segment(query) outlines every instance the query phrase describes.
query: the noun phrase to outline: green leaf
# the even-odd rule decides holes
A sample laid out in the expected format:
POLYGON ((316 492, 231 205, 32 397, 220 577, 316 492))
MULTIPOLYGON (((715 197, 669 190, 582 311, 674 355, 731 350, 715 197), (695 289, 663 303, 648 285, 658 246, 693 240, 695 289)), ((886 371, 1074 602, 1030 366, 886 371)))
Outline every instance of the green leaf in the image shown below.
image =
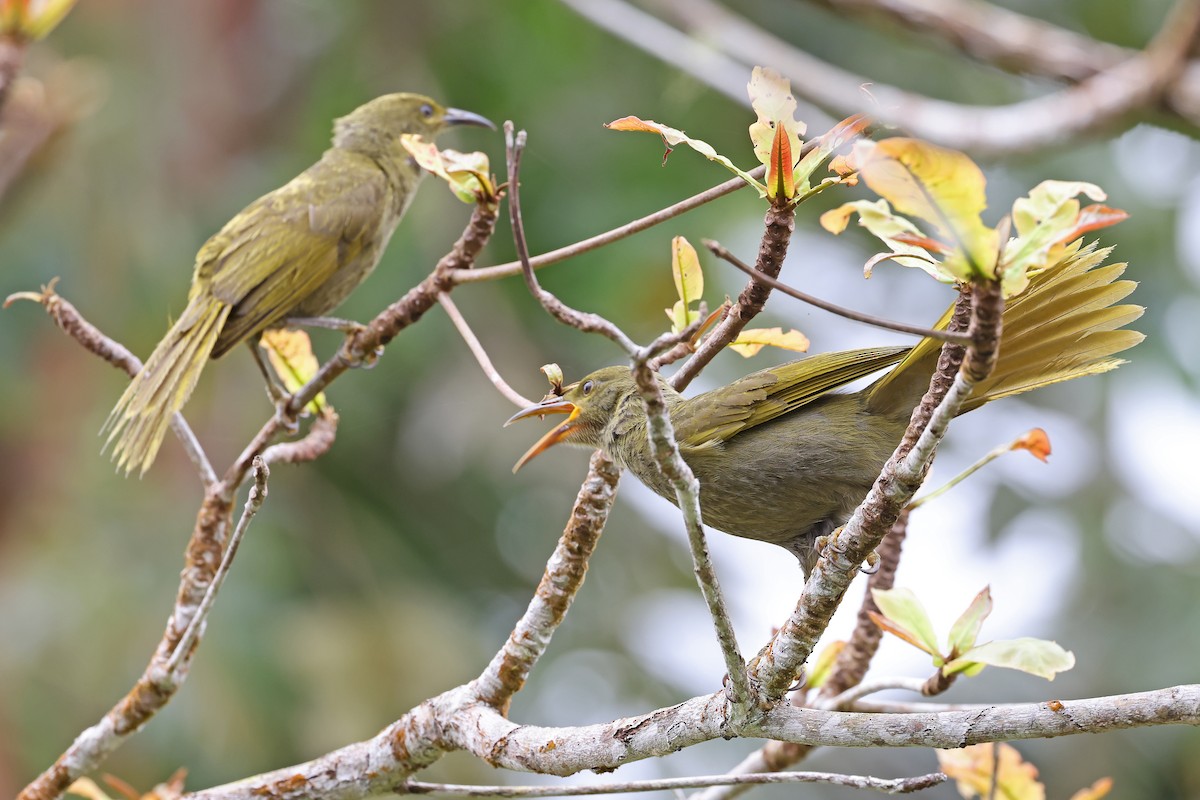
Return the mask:
POLYGON ((1074 655, 1060 646, 1056 642, 1026 637, 1013 640, 993 641, 970 649, 943 667, 943 673, 948 675, 970 668, 974 663, 1019 670, 1050 680, 1058 673, 1072 668, 1075 663, 1074 655))
POLYGON ((964 653, 975 645, 982 623, 991 613, 993 605, 990 595, 990 587, 985 587, 973 600, 969 606, 955 622, 950 630, 948 643, 951 653, 964 653))
POLYGON ((682 131, 651 120, 644 120, 635 116, 627 116, 608 123, 603 127, 619 131, 642 131, 660 134, 666 148, 663 158, 663 164, 676 145, 683 144, 687 145, 707 158, 720 164, 740 177, 757 191, 760 197, 766 197, 766 187, 746 172, 737 167, 726 157, 717 153, 713 147, 706 142, 689 137, 682 131))
POLYGON ((892 589, 890 590, 872 590, 872 595, 883 616, 894 626, 891 632, 896 633, 896 628, 903 630, 907 635, 897 634, 919 648, 932 655, 939 656, 939 647, 932 623, 922 605, 913 592, 906 589, 892 589))

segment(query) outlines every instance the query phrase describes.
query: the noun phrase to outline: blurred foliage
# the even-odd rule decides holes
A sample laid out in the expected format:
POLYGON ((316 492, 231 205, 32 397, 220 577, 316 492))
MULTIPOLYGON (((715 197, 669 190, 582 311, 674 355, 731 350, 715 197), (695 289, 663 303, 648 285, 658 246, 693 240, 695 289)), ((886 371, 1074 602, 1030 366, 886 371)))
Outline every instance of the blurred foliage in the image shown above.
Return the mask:
MULTIPOLYGON (((302 170, 326 146, 332 120, 379 93, 409 89, 529 130, 522 201, 532 251, 543 252, 622 223, 726 179, 726 172, 684 151, 660 169, 657 143, 604 132, 602 123, 630 113, 667 120, 748 165, 751 114, 686 76, 594 29, 557 3, 331 3, 320 0, 96 0, 80 4, 48 39, 30 49, 25 74, 43 79, 68 65, 77 78, 75 102, 95 106, 26 170, 0 203, 0 297, 61 276, 59 290, 99 327, 144 357, 183 305, 195 249, 241 206, 302 170)), ((508 469, 539 430, 499 428, 512 409, 493 390, 438 309, 398 339, 374 369, 345 376, 327 396, 342 418, 336 447, 315 465, 274 469, 269 501, 252 528, 181 695, 104 767, 137 786, 153 786, 183 764, 196 788, 296 762, 374 733, 416 702, 477 674, 525 605, 587 465, 580 452, 549 453, 514 478, 508 469)), ((956 609, 989 580, 999 609, 1021 599, 1023 582, 1045 573, 1051 594, 1032 593, 1036 607, 990 633, 1053 637, 1075 652, 1080 664, 1050 686, 994 670, 956 687, 949 701, 1075 698, 1189 681, 1180 653, 1200 652, 1200 524, 1162 496, 1180 463, 1137 460, 1130 451, 1179 455, 1199 404, 1200 264, 1188 226, 1200 229, 1197 143, 1178 134, 1142 126, 1115 139, 1065 143, 1055 152, 986 167, 995 209, 1046 177, 1098 182, 1133 219, 1103 234, 1131 264, 1149 338, 1116 375, 1076 382, 963 420, 952 433, 942 460, 961 465, 1036 423, 1049 429, 1057 451, 1049 466, 999 466, 939 517, 914 515, 911 575, 922 597, 970 571, 951 545, 976 523, 988 534, 969 543, 985 574, 956 596, 956 609), (1167 396, 1177 414, 1141 422, 1167 396)), ((23 303, 0 314, 0 796, 13 794, 126 691, 160 637, 200 493, 191 467, 173 442, 142 481, 117 477, 95 435, 125 380, 60 334, 36 307, 23 303)), ((514 719, 545 724, 588 723, 646 710, 719 685, 722 668, 693 587, 681 528, 627 481, 587 583, 548 656, 514 706, 514 719)), ((644 341, 659 332, 672 301, 670 238, 716 238, 743 256, 754 252, 762 209, 746 190, 650 232, 542 273, 544 284, 568 302, 606 314, 644 341)), ((869 29, 784 0, 756 0, 745 12, 778 22, 778 33, 833 61, 859 55, 858 70, 940 96, 994 103, 1019 97, 1022 85, 895 30, 869 29)), ((1174 727, 1020 744, 1056 797, 1112 773, 1117 797, 1162 799, 1200 794, 1199 732, 1174 727)), ((538 364, 560 362, 568 380, 618 357, 610 343, 569 330, 544 316, 518 280, 461 287, 454 296, 504 375, 530 397, 545 391, 538 364)), ((844 244, 818 231, 815 218, 846 196, 820 198, 801 214, 787 278, 833 300, 913 321, 933 320, 950 297, 918 276, 881 268, 867 285, 856 272, 873 248, 863 237, 844 244)), ((468 213, 443 187, 427 183, 376 273, 339 313, 363 320, 422 278, 455 238, 468 213)), ((220 469, 271 412, 252 362, 240 352, 207 371, 186 413, 220 469)), ((791 606, 799 574, 782 550, 719 538, 744 650, 753 653, 791 606)), ((1160 13, 1120 17, 1134 4, 1099 0, 1026 5, 1064 24, 1136 45, 1149 35, 1160 13)), ((778 298, 763 323, 800 328, 818 351, 893 341, 778 298)), ((907 775, 934 767, 932 753, 822 751, 810 768, 907 775)), ((755 744, 717 741, 654 764, 630 765, 616 778, 720 771, 755 744)), ((503 776, 458 755, 429 770, 428 780, 494 781, 503 776)), ((499 135, 471 129, 450 134, 446 144, 504 159, 499 135)), ((742 282, 708 261, 711 306, 742 282)), ((724 355, 706 381, 727 380, 753 367, 724 355)), ((482 263, 509 261, 513 246, 501 231, 482 263)), ((338 335, 315 331, 317 354, 332 353, 338 335)), ((882 672, 921 669, 884 658, 882 672)), ((844 797, 845 791, 812 789, 807 797, 844 797)))

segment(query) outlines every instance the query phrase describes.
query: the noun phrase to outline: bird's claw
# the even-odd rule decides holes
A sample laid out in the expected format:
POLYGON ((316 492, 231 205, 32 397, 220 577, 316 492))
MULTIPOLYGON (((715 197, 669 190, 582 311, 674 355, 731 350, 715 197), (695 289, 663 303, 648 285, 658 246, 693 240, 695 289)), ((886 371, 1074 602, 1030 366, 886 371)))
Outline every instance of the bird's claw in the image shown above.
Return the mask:
POLYGON ((860 572, 867 575, 872 575, 879 571, 881 560, 877 551, 872 550, 867 556, 864 565, 860 566, 860 572))
POLYGON ((277 387, 272 397, 275 408, 274 418, 278 425, 289 435, 295 435, 299 429, 299 420, 288 411, 293 395, 279 391, 277 387))

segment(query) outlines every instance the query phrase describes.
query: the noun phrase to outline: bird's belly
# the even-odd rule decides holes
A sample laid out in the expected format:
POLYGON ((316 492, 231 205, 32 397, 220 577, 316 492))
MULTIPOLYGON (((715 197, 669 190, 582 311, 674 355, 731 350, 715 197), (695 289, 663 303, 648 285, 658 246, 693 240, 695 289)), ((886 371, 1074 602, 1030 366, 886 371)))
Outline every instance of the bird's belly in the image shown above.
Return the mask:
POLYGON ((901 436, 903 429, 866 416, 840 417, 840 426, 825 424, 819 411, 782 420, 733 436, 720 451, 706 456, 702 451, 687 458, 700 483, 703 520, 707 524, 730 534, 786 545, 845 522, 864 497, 901 436))

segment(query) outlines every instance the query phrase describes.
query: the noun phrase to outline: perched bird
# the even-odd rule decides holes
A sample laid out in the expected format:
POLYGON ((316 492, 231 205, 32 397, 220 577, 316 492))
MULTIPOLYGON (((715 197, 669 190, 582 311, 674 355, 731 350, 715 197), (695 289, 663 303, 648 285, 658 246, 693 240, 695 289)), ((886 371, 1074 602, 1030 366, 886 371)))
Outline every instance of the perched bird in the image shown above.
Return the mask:
POLYGON ((399 141, 402 134, 418 134, 429 139, 452 125, 495 126, 477 113, 444 108, 425 96, 399 92, 376 98, 335 121, 332 144, 320 160, 288 183, 251 203, 202 246, 197 255, 187 305, 122 395, 105 424, 119 470, 145 472, 153 462, 172 417, 187 402, 209 357, 218 358, 243 341, 253 343, 264 329, 281 324, 287 317, 319 317, 336 308, 375 268, 391 236, 415 194, 422 172, 399 141))
MULTIPOLYGON (((892 347, 829 353, 765 369, 693 398, 684 398, 659 377, 682 456, 699 481, 702 518, 706 524, 733 535, 776 543, 796 555, 806 575, 817 562, 816 540, 847 521, 902 438, 912 411, 927 389, 938 358, 940 342, 926 338, 912 348, 892 347), (860 392, 838 393, 833 390, 896 363, 895 368, 860 392)), ((1136 287, 1133 281, 1117 280, 1126 265, 1097 266, 1107 252, 1088 248, 1034 277, 1028 289, 1006 306, 998 361, 990 378, 975 388, 963 411, 969 411, 993 400, 1073 378, 1105 372, 1124 362, 1111 356, 1139 343, 1144 335, 1120 328, 1142 315, 1139 305, 1115 305, 1136 287)), ((570 415, 526 452, 513 471, 557 442, 600 449, 660 495, 675 503, 675 491, 657 468, 649 448, 645 409, 628 366, 603 368, 515 415, 510 421, 549 414, 570 415)), ((949 311, 938 326, 949 324, 949 311)))

